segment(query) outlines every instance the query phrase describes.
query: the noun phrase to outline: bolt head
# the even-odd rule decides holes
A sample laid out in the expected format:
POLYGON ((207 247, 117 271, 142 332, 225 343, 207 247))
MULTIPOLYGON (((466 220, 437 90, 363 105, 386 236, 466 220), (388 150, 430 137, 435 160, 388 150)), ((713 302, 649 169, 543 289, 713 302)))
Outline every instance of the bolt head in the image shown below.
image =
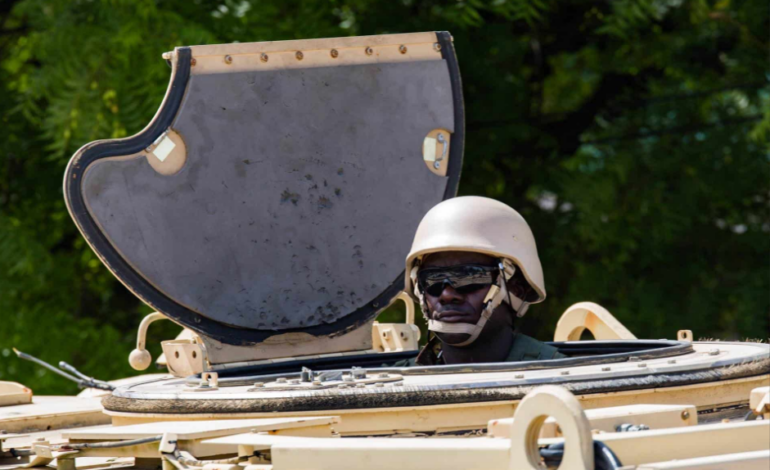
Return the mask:
POLYGON ((339 54, 338 50, 334 49, 331 49, 330 54, 332 58, 336 58, 340 55, 339 54))
POLYGON ((515 374, 514 378, 515 377, 517 379, 523 379, 525 377, 524 374, 515 374))
POLYGON ((408 46, 402 45, 400 46, 399 47, 399 52, 402 54, 406 54, 408 50, 407 47, 408 46))
POLYGON ((433 163, 435 164, 433 165, 435 169, 439 169, 440 167, 440 163, 437 161, 433 163))
POLYGON ((225 63, 230 64, 231 64, 233 60, 232 56, 228 55, 225 55, 224 59, 225 63))
POLYGON ((677 361, 675 359, 671 359, 666 362, 669 364, 676 364, 677 361))
POLYGON ((687 420, 690 416, 690 415, 689 411, 686 410, 682 412, 681 415, 682 420, 687 420))
POLYGON ((365 52, 368 55, 372 55, 374 52, 373 48, 369 47, 366 47, 365 52))
POLYGON ((711 349, 708 354, 712 356, 716 356, 720 354, 720 350, 718 349, 711 349))
POLYGON ((257 388, 259 388, 264 387, 264 383, 262 382, 255 382, 253 386, 257 388))
POLYGON ((191 66, 195 66, 197 64, 197 60, 194 58, 192 58, 191 61, 191 66))
POLYGON ((606 371, 611 371, 611 367, 602 367, 602 371, 608 372, 606 371))
POLYGON ((647 366, 647 364, 645 363, 640 363, 636 366, 639 368, 646 368, 647 366))
POLYGON ((268 62, 269 58, 269 56, 265 53, 261 53, 260 58, 261 61, 264 62, 268 62))
POLYGON ((287 381, 288 380, 284 377, 280 377, 276 379, 277 384, 278 383, 286 383, 287 381))
POLYGON ((561 375, 565 376, 570 374, 570 372, 566 370, 564 371, 563 372, 562 370, 561 375))
POLYGON ((440 43, 434 43, 433 47, 435 51, 440 52, 442 48, 440 43))
POLYGON ((302 60, 304 58, 304 54, 300 51, 297 51, 295 54, 296 59, 298 60, 302 60))
POLYGON ((340 389, 344 389, 348 388, 348 385, 346 384, 339 384, 338 387, 340 389))

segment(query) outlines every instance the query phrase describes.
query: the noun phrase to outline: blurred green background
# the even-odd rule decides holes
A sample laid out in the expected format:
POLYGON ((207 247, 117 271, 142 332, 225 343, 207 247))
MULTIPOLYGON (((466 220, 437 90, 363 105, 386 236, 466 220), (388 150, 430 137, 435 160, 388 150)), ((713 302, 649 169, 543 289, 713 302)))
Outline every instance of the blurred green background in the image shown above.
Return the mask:
MULTIPOLYGON (((592 300, 605 306, 640 338, 673 338, 678 329, 693 329, 696 337, 767 338, 770 325, 770 37, 770 5, 767 0, 616 0, 612 1, 492 0, 440 1, 398 0, 167 0, 24 0, 0 2, 0 380, 17 380, 41 394, 75 392, 75 386, 13 356, 12 345, 55 363, 62 359, 99 378, 110 379, 133 374, 127 363, 141 316, 149 311, 104 269, 72 224, 62 199, 61 180, 68 158, 82 145, 93 140, 130 136, 147 125, 162 100, 170 73, 161 53, 185 45, 441 30, 452 31, 462 72, 467 120, 467 140, 461 194, 483 194, 509 203, 524 215, 534 230, 545 271, 548 299, 524 317, 522 328, 541 339, 550 339, 558 316, 573 302, 592 300)), ((172 338, 180 329, 167 321, 151 326, 149 340, 154 357, 159 353, 158 341, 172 338)))

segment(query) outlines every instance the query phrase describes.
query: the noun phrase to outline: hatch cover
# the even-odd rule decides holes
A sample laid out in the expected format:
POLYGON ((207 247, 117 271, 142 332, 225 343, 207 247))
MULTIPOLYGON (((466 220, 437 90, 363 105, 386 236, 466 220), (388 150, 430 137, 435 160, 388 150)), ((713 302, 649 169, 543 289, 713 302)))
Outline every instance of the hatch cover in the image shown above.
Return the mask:
POLYGON ((173 73, 165 101, 147 129, 129 139, 101 141, 86 145, 73 156, 65 176, 65 194, 70 211, 81 232, 110 270, 143 301, 192 330, 229 344, 255 344, 282 332, 305 332, 315 336, 340 334, 368 322, 397 295, 403 285, 403 263, 419 220, 433 205, 456 194, 462 162, 463 112, 459 72, 449 33, 421 33, 417 34, 178 48, 169 57, 173 73), (424 156, 425 143, 433 138, 447 146, 434 155, 424 156))

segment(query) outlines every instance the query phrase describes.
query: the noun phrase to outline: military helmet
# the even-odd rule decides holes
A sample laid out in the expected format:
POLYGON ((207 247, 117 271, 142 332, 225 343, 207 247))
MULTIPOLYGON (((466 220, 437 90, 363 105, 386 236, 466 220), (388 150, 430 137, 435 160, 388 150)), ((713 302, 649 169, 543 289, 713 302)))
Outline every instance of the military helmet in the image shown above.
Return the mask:
POLYGON ((422 300, 415 291, 413 271, 419 261, 429 254, 447 251, 469 251, 509 260, 518 268, 536 294, 533 298, 522 299, 530 303, 542 302, 546 296, 542 267, 537 252, 534 236, 526 221, 517 211, 505 204, 490 198, 474 196, 466 196, 450 199, 439 203, 426 213, 417 229, 411 249, 406 259, 405 291, 420 303, 422 300))

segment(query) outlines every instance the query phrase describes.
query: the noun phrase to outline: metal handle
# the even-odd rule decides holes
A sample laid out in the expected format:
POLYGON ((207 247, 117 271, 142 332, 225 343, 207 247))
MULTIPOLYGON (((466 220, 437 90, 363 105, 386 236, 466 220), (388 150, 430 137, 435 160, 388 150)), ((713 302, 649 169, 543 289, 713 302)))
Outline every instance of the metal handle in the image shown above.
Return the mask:
POLYGON ((444 160, 447 154, 448 142, 444 136, 442 132, 437 135, 437 142, 442 144, 442 152, 441 156, 436 159, 434 163, 434 168, 437 169, 440 167, 440 161, 444 160))

